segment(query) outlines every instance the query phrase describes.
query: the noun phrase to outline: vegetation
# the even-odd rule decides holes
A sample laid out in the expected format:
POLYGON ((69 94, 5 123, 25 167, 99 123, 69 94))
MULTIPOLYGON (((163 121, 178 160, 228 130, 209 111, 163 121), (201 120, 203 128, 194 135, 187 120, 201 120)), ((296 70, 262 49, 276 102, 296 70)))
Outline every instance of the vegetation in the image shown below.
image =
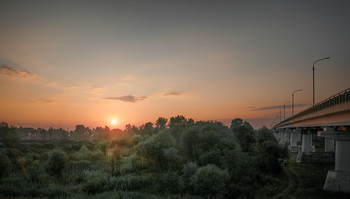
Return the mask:
POLYGON ((128 124, 124 130, 98 127, 94 130, 79 124, 74 131, 66 131, 62 129, 34 129, 10 127, 5 123, 1 123, 0 146, 0 197, 71 198, 169 198, 257 198, 272 197, 283 190, 287 183, 287 175, 283 172, 288 158, 288 152, 286 148, 279 145, 270 131, 266 127, 255 131, 250 124, 240 119, 233 120, 229 128, 219 122, 207 121, 196 121, 179 115, 168 120, 161 117, 156 121, 155 126, 150 122, 138 127, 128 124))

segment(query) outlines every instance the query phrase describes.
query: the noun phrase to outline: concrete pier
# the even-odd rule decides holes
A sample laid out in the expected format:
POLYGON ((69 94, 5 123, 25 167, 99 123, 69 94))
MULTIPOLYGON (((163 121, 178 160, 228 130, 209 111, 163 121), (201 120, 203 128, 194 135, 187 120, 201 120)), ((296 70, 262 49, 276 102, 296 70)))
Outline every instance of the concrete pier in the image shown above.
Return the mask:
POLYGON ((328 171, 327 177, 323 188, 324 190, 338 192, 345 192, 350 193, 350 132, 347 132, 331 128, 328 128, 320 134, 327 139, 335 140, 336 149, 335 150, 335 170, 328 171))
POLYGON ((306 133, 308 134, 302 134, 302 147, 301 151, 304 152, 314 152, 314 149, 312 145, 312 134, 310 133, 306 133))
POLYGON ((325 152, 334 152, 335 141, 334 140, 325 138, 325 152))

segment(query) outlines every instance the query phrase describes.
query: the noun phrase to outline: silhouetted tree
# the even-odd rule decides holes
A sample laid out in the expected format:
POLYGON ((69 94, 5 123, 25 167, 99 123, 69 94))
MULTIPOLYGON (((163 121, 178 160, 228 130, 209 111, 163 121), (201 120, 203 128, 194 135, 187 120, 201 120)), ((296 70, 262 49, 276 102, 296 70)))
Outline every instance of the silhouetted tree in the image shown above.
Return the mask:
POLYGON ((156 122, 156 126, 157 128, 162 129, 166 127, 167 119, 162 117, 159 117, 156 122))
POLYGON ((19 143, 19 138, 15 130, 15 128, 9 127, 7 123, 3 122, 0 125, 0 142, 5 143, 3 144, 9 147, 14 145, 15 144, 19 143))
POLYGON ((184 127, 186 125, 187 121, 187 119, 183 116, 177 115, 179 116, 173 117, 170 118, 169 126, 172 130, 173 129, 180 127, 184 127))
POLYGON ((231 122, 231 128, 240 144, 243 152, 247 152, 249 151, 251 146, 256 142, 254 134, 254 130, 252 126, 247 122, 239 118, 236 119, 231 122))
POLYGON ((140 130, 142 134, 152 134, 154 129, 153 127, 153 123, 149 122, 146 123, 140 127, 140 130))

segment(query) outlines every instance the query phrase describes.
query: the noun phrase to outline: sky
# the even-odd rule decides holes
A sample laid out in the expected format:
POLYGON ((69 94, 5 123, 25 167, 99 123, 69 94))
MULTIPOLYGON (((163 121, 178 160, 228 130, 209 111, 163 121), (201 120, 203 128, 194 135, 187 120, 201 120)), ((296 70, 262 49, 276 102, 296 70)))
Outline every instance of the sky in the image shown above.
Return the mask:
POLYGON ((284 103, 286 117, 291 116, 292 91, 299 89, 303 91, 295 93, 295 113, 312 106, 312 66, 315 60, 326 57, 331 59, 318 62, 315 67, 315 103, 350 87, 350 25, 350 3, 346 1, 225 1, 191 0, 187 1, 153 0, 97 1, 65 0, 0 0, 0 120, 15 126, 74 129, 75 125, 80 124, 91 127, 106 126, 123 129, 126 124, 140 125, 149 121, 155 123, 158 117, 168 118, 179 115, 196 120, 216 120, 228 125, 232 119, 241 118, 248 121, 256 128, 276 123, 279 112, 284 117, 284 103), (112 124, 112 120, 117 120, 117 124, 112 124))

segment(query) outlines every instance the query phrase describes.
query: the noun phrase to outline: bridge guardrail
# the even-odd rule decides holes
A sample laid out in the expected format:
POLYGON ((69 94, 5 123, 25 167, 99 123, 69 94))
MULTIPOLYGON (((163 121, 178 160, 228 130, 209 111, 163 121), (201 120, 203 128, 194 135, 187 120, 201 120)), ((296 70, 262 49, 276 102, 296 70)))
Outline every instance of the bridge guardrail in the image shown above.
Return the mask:
POLYGON ((300 112, 295 115, 284 120, 274 126, 274 128, 278 127, 280 125, 296 119, 297 118, 304 116, 311 113, 319 111, 323 109, 337 105, 345 102, 350 101, 350 88, 347 89, 332 96, 324 100, 305 110, 300 112))

